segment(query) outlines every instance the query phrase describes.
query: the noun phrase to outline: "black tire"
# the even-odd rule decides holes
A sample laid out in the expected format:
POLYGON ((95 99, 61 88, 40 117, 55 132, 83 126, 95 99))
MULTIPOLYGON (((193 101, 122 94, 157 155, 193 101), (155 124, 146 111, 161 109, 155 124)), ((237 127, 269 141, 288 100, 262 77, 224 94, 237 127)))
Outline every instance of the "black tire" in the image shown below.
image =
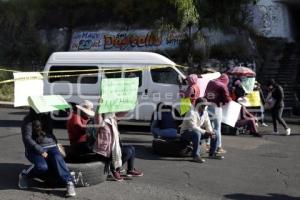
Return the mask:
POLYGON ((83 163, 67 163, 67 166, 75 180, 75 183, 76 187, 85 187, 98 184, 103 182, 107 179, 107 175, 105 172, 105 163, 100 161, 95 161, 97 162, 83 163))
POLYGON ((192 149, 190 145, 182 141, 178 138, 174 139, 154 139, 152 143, 152 148, 154 153, 162 156, 173 157, 190 157, 192 149))
POLYGON ((240 133, 238 129, 234 127, 232 127, 228 125, 222 123, 221 128, 221 133, 224 135, 239 135, 240 133))
POLYGON ((65 159, 67 166, 68 167, 71 174, 74 178, 76 187, 84 187, 98 184, 105 181, 107 178, 107 165, 104 161, 99 161, 99 157, 94 153, 88 154, 83 155, 73 156, 70 154, 71 150, 70 151, 70 146, 64 144, 64 148, 67 155, 65 159))

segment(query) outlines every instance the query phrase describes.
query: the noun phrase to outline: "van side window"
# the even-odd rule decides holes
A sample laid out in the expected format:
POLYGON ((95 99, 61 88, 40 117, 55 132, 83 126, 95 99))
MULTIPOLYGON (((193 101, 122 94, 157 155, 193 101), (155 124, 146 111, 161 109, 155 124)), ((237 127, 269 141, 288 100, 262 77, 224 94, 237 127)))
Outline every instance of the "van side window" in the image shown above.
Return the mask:
POLYGON ((142 71, 134 71, 132 72, 125 72, 125 78, 131 78, 138 77, 139 79, 139 86, 138 84, 139 88, 142 84, 142 71))
POLYGON ((122 74, 121 69, 116 69, 112 70, 108 69, 110 70, 105 69, 107 70, 103 69, 106 71, 104 73, 106 78, 121 78, 122 74))
POLYGON ((64 81, 64 82, 75 83, 89 84, 93 84, 97 83, 98 79, 98 67, 96 66, 51 66, 49 70, 50 73, 48 75, 49 79, 48 79, 50 83, 64 81), (84 70, 85 71, 80 71, 80 70, 84 70))
POLYGON ((153 82, 159 83, 172 84, 178 84, 178 74, 173 68, 169 67, 165 68, 163 68, 151 69, 151 74, 153 82))

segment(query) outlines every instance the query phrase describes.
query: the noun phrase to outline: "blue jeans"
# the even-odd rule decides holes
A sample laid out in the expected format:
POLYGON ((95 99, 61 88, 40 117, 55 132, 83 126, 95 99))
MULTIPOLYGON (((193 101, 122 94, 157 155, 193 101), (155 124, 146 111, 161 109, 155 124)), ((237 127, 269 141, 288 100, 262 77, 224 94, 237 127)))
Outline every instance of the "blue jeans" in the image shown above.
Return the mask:
POLYGON ((154 138, 162 137, 165 138, 172 138, 177 137, 177 129, 173 128, 161 129, 157 127, 157 122, 158 121, 154 120, 151 125, 151 132, 154 138))
POLYGON ((156 138, 159 136, 163 138, 173 138, 177 137, 177 129, 171 128, 164 129, 154 128, 152 131, 152 133, 155 139, 156 138))
MULTIPOLYGON (((208 139, 208 137, 199 132, 195 131, 186 131, 181 134, 181 140, 190 142, 190 140, 193 144, 193 149, 192 156, 195 157, 200 157, 201 149, 200 145, 201 139, 208 139)), ((216 152, 218 138, 216 134, 216 138, 212 139, 211 140, 210 148, 209 153, 210 157, 211 156, 216 152)))
MULTIPOLYGON (((122 162, 123 166, 127 161, 127 171, 130 171, 134 170, 135 151, 135 147, 131 145, 123 145, 121 146, 122 156, 122 162)), ((109 161, 110 163, 110 167, 111 171, 115 171, 116 170, 111 161, 110 159, 109 161)))
POLYGON ((218 139, 217 140, 217 147, 222 147, 222 137, 221 132, 222 114, 222 108, 214 105, 210 105, 209 107, 208 105, 208 110, 214 132, 215 132, 218 139))
POLYGON ((41 155, 37 153, 30 151, 25 154, 26 158, 34 165, 27 170, 26 175, 27 177, 32 178, 42 175, 48 172, 54 172, 61 180, 64 184, 66 184, 71 181, 73 181, 73 179, 70 173, 62 156, 57 147, 53 147, 49 148, 45 148, 45 150, 48 154, 48 158, 45 158, 41 155))
POLYGON ((128 171, 132 171, 134 168, 135 151, 135 150, 134 146, 130 145, 124 145, 121 147, 122 153, 122 163, 125 164, 123 163, 127 162, 127 169, 128 171))

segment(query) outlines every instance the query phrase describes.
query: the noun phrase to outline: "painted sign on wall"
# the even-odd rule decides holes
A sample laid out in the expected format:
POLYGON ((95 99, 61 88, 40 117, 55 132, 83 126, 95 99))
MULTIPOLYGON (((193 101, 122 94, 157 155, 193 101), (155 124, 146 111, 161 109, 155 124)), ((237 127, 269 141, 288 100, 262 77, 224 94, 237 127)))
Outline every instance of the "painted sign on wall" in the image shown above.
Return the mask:
POLYGON ((124 50, 131 51, 150 51, 157 50, 174 49, 178 47, 180 43, 184 38, 185 33, 175 32, 157 32, 150 30, 144 30, 122 31, 114 31, 105 30, 101 31, 78 31, 73 34, 71 43, 70 47, 70 51, 120 51, 124 50))

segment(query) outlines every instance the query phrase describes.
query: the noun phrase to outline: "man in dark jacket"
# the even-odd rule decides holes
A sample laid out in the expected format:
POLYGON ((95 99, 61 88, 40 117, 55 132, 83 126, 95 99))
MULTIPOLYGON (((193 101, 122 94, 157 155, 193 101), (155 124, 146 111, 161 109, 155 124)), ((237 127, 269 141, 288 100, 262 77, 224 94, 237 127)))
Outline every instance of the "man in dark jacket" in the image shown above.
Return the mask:
POLYGON ((23 142, 25 147, 25 155, 28 160, 33 164, 29 169, 22 171, 19 175, 19 180, 18 184, 19 188, 24 189, 28 188, 27 180, 38 176, 46 173, 52 170, 64 184, 66 184, 67 189, 66 196, 75 196, 76 194, 74 186, 73 179, 57 146, 57 141, 53 133, 52 124, 50 114, 38 114, 31 108, 28 115, 26 115, 23 121, 21 129, 23 142))
POLYGON ((290 135, 291 131, 291 130, 287 125, 285 121, 283 120, 282 115, 284 107, 284 93, 283 89, 280 85, 276 83, 274 79, 271 79, 268 84, 268 87, 272 94, 272 98, 275 100, 275 104, 274 105, 271 109, 273 125, 273 130, 275 134, 278 134, 277 123, 277 121, 283 126, 286 131, 286 135, 290 135))

